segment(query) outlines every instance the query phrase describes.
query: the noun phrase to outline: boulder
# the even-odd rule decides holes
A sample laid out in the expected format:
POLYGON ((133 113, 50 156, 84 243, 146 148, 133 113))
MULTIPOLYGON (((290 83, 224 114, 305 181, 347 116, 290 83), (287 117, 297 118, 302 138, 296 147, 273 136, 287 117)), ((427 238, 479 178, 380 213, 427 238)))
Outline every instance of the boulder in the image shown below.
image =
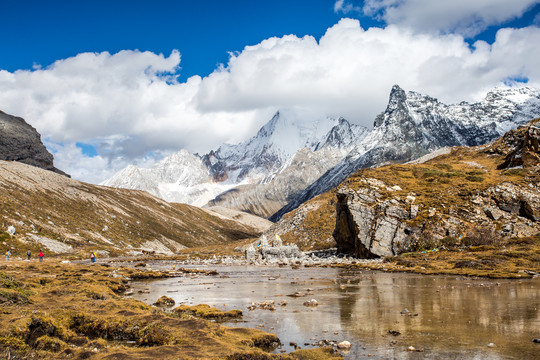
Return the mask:
POLYGON ((343 341, 337 344, 338 349, 343 350, 349 350, 351 347, 351 343, 347 341, 343 341))
POLYGON ((484 213, 491 219, 496 221, 503 217, 504 212, 499 209, 495 207, 487 207, 485 208, 484 209, 484 213))
POLYGON ((532 189, 507 182, 505 182, 487 190, 487 192, 495 202, 499 209, 528 219, 535 222, 540 221, 540 194, 532 189))

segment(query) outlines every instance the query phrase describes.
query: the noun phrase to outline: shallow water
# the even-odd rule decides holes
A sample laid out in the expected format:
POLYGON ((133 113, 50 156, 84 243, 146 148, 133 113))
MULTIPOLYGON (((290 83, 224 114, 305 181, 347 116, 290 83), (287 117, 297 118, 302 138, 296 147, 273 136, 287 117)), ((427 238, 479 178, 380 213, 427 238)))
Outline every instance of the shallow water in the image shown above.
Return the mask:
MULTIPOLYGON (((287 268, 236 266, 211 266, 219 272, 220 276, 188 276, 149 282, 134 282, 135 298, 151 304, 163 295, 173 298, 177 304, 208 304, 224 310, 240 309, 244 312, 243 320, 237 323, 223 323, 229 326, 257 327, 276 334, 285 345, 276 352, 294 350, 289 342, 294 342, 301 348, 309 348, 321 340, 349 341, 352 345, 351 351, 343 355, 348 359, 540 359, 540 345, 532 342, 532 338, 540 338, 540 278, 529 280, 498 280, 478 279, 450 276, 434 276, 323 268, 291 269, 287 268), (277 310, 248 310, 247 306, 254 302, 261 302, 274 299, 277 310), (312 294, 302 297, 290 297, 286 295, 299 291, 305 293, 310 288, 312 294), (313 308, 304 306, 303 302, 316 298, 319 305, 313 308), (409 345, 424 352, 407 351, 409 345), (400 332, 398 336, 388 334, 389 329, 400 332), (285 299, 288 304, 282 307, 276 304, 285 299), (138 293, 139 289, 150 293, 138 293), (409 314, 401 314, 406 308, 409 314)), ((172 263, 153 264, 152 268, 171 267, 172 263)))

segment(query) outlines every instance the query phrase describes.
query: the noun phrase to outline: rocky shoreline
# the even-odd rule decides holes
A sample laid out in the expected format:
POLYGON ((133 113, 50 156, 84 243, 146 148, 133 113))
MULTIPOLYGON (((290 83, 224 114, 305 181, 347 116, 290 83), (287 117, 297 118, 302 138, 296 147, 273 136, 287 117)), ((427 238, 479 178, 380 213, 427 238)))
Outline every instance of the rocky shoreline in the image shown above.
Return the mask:
POLYGON ((168 257, 156 256, 133 257, 120 259, 107 259, 114 262, 149 263, 165 260, 174 262, 175 266, 201 266, 224 265, 233 266, 290 267, 294 269, 312 267, 358 268, 388 272, 404 272, 431 275, 440 274, 504 279, 523 279, 535 277, 540 275, 540 265, 535 254, 540 250, 540 236, 531 237, 508 240, 502 245, 485 245, 462 248, 453 247, 447 248, 443 247, 434 250, 405 253, 398 256, 393 256, 370 259, 359 259, 348 255, 342 254, 335 248, 317 251, 300 251, 295 245, 283 246, 266 244, 262 246, 256 246, 260 241, 236 248, 234 253, 223 253, 192 251, 179 256, 168 257))

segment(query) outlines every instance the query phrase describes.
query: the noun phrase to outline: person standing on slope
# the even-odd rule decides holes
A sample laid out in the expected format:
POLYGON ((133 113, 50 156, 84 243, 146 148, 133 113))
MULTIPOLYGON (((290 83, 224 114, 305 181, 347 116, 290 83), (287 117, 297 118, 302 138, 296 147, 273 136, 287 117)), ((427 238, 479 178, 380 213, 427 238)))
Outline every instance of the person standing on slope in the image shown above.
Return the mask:
POLYGON ((39 260, 39 262, 42 262, 43 261, 43 257, 44 255, 41 249, 38 254, 39 260))

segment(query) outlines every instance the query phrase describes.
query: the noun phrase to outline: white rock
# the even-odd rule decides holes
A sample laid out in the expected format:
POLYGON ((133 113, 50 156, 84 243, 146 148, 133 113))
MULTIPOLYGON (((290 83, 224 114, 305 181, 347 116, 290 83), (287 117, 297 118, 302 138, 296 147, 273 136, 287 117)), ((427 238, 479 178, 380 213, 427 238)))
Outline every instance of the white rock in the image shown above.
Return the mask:
POLYGON ((312 299, 303 303, 304 306, 309 306, 314 307, 318 306, 318 301, 314 299, 312 299))
POLYGON ((15 227, 13 226, 9 226, 7 230, 7 231, 10 235, 14 235, 16 231, 15 227))
POLYGON ((346 341, 341 341, 343 342, 338 343, 337 347, 341 350, 348 350, 352 347, 351 346, 350 342, 346 341))

